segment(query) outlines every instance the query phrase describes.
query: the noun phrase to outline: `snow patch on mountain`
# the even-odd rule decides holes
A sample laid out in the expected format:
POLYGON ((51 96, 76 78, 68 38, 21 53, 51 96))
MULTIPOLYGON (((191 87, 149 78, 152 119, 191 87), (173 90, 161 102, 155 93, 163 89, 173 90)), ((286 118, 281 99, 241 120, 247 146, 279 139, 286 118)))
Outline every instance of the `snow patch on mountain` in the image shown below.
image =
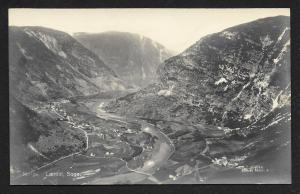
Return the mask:
POLYGON ((167 97, 173 95, 173 90, 174 86, 170 86, 172 87, 167 90, 160 90, 158 93, 159 96, 163 96, 167 97))
POLYGON ((281 41, 283 37, 287 30, 290 30, 288 29, 290 28, 286 27, 283 32, 282 32, 278 38, 277 42, 281 41))
POLYGON ((249 120, 252 116, 252 114, 246 114, 245 116, 244 114, 244 119, 247 120, 249 120))
POLYGON ((57 40, 53 37, 46 34, 44 34, 40 32, 36 32, 28 29, 24 29, 25 33, 32 37, 34 37, 38 40, 42 42, 48 49, 55 53, 64 58, 67 58, 67 55, 65 53, 61 48, 57 42, 57 40))
POLYGON ((279 98, 280 96, 283 92, 283 90, 281 90, 278 95, 277 95, 275 99, 273 99, 272 107, 272 111, 273 110, 278 107, 279 107, 279 98))
POLYGON ((225 37, 227 39, 231 40, 235 39, 235 37, 237 34, 237 32, 223 31, 225 32, 222 32, 221 36, 225 37))
POLYGON ((226 85, 224 89, 224 91, 228 91, 227 90, 229 86, 230 85, 226 85))
POLYGON ((263 37, 260 37, 260 40, 263 48, 264 48, 271 45, 273 42, 270 37, 271 36, 267 35, 263 37))
POLYGON ((114 90, 125 90, 125 89, 124 85, 123 85, 116 81, 112 81, 111 84, 111 88, 114 90))
POLYGON ((277 58, 273 59, 273 62, 276 64, 282 59, 283 55, 287 52, 288 48, 290 45, 290 40, 288 40, 283 47, 280 53, 277 58))
POLYGON ((59 51, 58 54, 59 55, 64 58, 67 58, 67 56, 63 51, 59 51))
POLYGON ((247 88, 249 86, 251 82, 250 81, 246 84, 245 84, 236 97, 231 100, 234 101, 238 99, 246 87, 247 88))
POLYGON ((31 82, 35 87, 39 89, 42 95, 47 96, 47 88, 48 90, 47 84, 42 82, 36 81, 31 81, 31 82))
POLYGON ((27 54, 26 50, 23 48, 21 46, 18 42, 17 45, 20 51, 25 58, 28 59, 32 60, 33 58, 27 54))
POLYGON ((56 65, 56 66, 58 70, 62 71, 62 69, 60 65, 56 65))
POLYGON ((273 125, 280 123, 278 122, 280 121, 284 119, 285 119, 285 117, 281 117, 277 119, 269 124, 265 127, 264 127, 259 130, 264 130, 268 128, 273 125))
POLYGON ((257 46, 261 46, 262 45, 258 43, 249 38, 244 38, 245 41, 249 43, 257 46))
POLYGON ((269 84, 270 76, 268 75, 269 76, 265 76, 263 80, 255 80, 256 84, 259 88, 266 88, 269 84))
POLYGON ((222 83, 227 83, 228 81, 224 78, 223 77, 221 78, 217 81, 216 80, 215 85, 218 85, 222 83))

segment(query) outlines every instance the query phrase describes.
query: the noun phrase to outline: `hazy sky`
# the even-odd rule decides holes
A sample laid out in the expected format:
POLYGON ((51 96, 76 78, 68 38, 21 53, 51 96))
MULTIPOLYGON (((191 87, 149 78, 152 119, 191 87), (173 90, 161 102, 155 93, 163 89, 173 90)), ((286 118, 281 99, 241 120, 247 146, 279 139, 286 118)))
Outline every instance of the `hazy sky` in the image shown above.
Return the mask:
POLYGON ((239 24, 270 16, 285 15, 290 16, 289 9, 9 9, 9 25, 22 26, 43 26, 63 31, 72 34, 76 32, 92 32, 119 31, 137 33, 148 37, 162 44, 173 51, 181 52, 205 35, 223 30, 224 29, 239 24))

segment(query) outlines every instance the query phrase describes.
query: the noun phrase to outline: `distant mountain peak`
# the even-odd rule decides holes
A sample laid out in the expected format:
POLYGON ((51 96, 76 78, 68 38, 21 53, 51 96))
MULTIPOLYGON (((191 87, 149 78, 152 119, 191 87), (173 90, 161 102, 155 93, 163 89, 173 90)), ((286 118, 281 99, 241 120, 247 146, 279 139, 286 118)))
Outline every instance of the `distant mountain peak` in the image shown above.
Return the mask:
POLYGON ((143 87, 157 81, 156 69, 160 63, 173 55, 173 53, 160 44, 142 35, 127 32, 107 31, 108 32, 94 33, 75 33, 74 37, 85 46, 96 54, 124 80, 128 83, 139 87, 143 87))

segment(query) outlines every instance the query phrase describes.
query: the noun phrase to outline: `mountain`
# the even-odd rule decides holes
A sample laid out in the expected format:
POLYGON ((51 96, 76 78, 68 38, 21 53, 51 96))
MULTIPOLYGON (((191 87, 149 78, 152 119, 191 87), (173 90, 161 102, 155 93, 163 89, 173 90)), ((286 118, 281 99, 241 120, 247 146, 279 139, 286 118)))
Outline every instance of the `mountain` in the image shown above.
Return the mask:
POLYGON ((279 16, 261 19, 229 28, 202 38, 179 55, 169 58, 160 65, 158 69, 159 82, 137 92, 115 100, 106 107, 107 111, 130 116, 135 116, 153 119, 189 121, 193 123, 202 123, 233 128, 243 127, 259 120, 277 108, 290 105, 290 21, 289 17, 283 16, 279 16))
POLYGON ((69 35, 64 33, 39 27, 10 27, 10 35, 10 158, 11 184, 109 184, 149 183, 151 181, 164 184, 173 183, 291 183, 290 151, 291 146, 290 71, 290 32, 289 17, 278 16, 258 20, 232 27, 204 37, 180 54, 166 60, 157 67, 157 81, 133 93, 126 95, 130 90, 119 75, 112 70, 94 54, 69 35), (55 172, 62 172, 64 176, 55 176, 55 172), (53 177, 47 175, 54 172, 53 177), (68 177, 68 173, 75 175, 68 177), (136 172, 140 172, 140 178, 136 172))
POLYGON ((156 72, 158 65, 162 63, 166 59, 174 55, 173 53, 160 44, 146 37, 136 34, 129 33, 123 32, 118 32, 113 31, 109 32, 99 33, 94 34, 86 33, 75 33, 74 37, 87 48, 95 53, 111 68, 115 71, 120 78, 128 83, 136 86, 143 87, 157 81, 157 77, 156 72))
POLYGON ((10 97, 10 154, 11 176, 23 172, 28 172, 42 165, 69 154, 83 150, 85 147, 85 138, 84 133, 79 131, 68 125, 58 120, 57 115, 50 112, 37 106, 33 109, 23 104, 14 97, 10 97))
POLYGON ((61 157, 81 150, 85 148, 85 134, 70 124, 65 122, 66 118, 62 119, 62 115, 66 116, 61 109, 53 107, 52 101, 57 101, 57 105, 64 101, 62 100, 71 97, 96 95, 99 93, 125 90, 129 88, 110 68, 93 53, 80 44, 80 43, 66 33, 42 27, 9 27, 9 46, 10 108, 10 157, 12 172, 25 172, 61 157))
POLYGON ((33 102, 34 100, 43 101, 65 97, 80 96, 90 95, 99 93, 100 91, 123 90, 127 87, 110 68, 93 53, 80 44, 80 43, 66 33, 42 27, 9 27, 9 58, 10 88, 13 95, 22 102, 27 103, 33 102))

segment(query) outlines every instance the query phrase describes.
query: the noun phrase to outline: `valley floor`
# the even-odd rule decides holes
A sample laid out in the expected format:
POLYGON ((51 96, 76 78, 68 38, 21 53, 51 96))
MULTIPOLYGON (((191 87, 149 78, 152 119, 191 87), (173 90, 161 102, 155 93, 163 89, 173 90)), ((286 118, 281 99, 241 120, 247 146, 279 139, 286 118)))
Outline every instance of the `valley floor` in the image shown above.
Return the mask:
MULTIPOLYGON (((265 165, 271 158, 277 157, 278 153, 288 153, 289 142, 282 142, 276 147, 268 145, 259 145, 259 141, 254 139, 236 137, 220 127, 207 126, 203 125, 193 126, 197 130, 183 130, 192 127, 185 124, 176 124, 182 129, 178 131, 172 129, 173 122, 167 121, 159 121, 170 127, 172 131, 167 131, 155 122, 139 118, 127 118, 105 112, 102 107, 109 101, 104 99, 100 100, 96 99, 80 99, 74 104, 67 100, 52 103, 36 111, 49 111, 57 115, 61 122, 65 122, 84 134, 86 147, 81 151, 65 156, 39 167, 27 173, 23 173, 11 181, 12 184, 178 184, 229 183, 290 183, 289 173, 279 175, 282 171, 275 169, 279 167, 265 165), (263 151, 266 156, 258 158, 257 153, 263 151), (247 149, 253 146, 257 149, 247 149), (269 147, 274 149, 268 151, 269 147)), ((276 141, 275 137, 268 135, 264 141, 276 141)))

